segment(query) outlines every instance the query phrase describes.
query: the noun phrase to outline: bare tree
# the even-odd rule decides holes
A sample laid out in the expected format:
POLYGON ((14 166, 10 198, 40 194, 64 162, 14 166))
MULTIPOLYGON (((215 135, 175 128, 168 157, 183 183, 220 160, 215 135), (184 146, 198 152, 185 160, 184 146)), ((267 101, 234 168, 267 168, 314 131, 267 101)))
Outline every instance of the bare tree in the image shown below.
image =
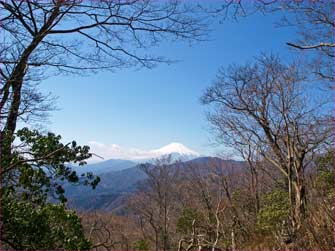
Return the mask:
MULTIPOLYGON (((226 146, 230 147, 234 151, 230 154, 239 156, 246 162, 246 166, 248 169, 250 178, 250 182, 248 179, 248 184, 250 184, 250 191, 253 196, 255 213, 257 214, 259 210, 259 194, 258 173, 261 165, 257 148, 254 148, 254 144, 252 144, 255 140, 252 134, 248 134, 245 131, 245 136, 241 138, 231 138, 231 142, 225 142, 226 146)), ((219 138, 217 140, 219 144, 222 143, 219 138)))
POLYGON ((122 1, 116 0, 90 1, 74 0, 54 0, 46 1, 32 0, 26 1, 0 0, 0 10, 2 14, 0 21, 1 35, 0 55, 0 186, 2 187, 2 174, 5 168, 12 167, 11 159, 12 143, 18 119, 31 120, 32 116, 39 118, 52 108, 52 100, 38 92, 35 85, 50 75, 62 73, 74 73, 81 74, 103 70, 112 70, 130 67, 153 67, 158 63, 171 61, 159 56, 150 55, 147 51, 148 48, 155 46, 169 38, 173 41, 180 40, 192 41, 201 40, 206 32, 206 26, 203 18, 191 7, 178 1, 159 2, 148 0, 130 0, 122 1))
POLYGON ((154 241, 156 250, 162 249, 167 250, 171 248, 171 240, 172 220, 174 211, 177 204, 173 202, 175 193, 174 189, 177 181, 179 172, 178 169, 178 163, 172 163, 170 157, 157 160, 154 165, 150 164, 143 164, 141 167, 148 177, 146 181, 142 185, 138 193, 133 198, 131 202, 131 208, 150 225, 151 230, 154 232, 154 241))
POLYGON ((192 230, 181 237, 180 249, 183 248, 182 243, 188 243, 186 250, 193 248, 198 247, 198 250, 206 249, 226 248, 230 248, 231 237, 230 232, 238 233, 241 240, 246 239, 246 230, 242 221, 242 216, 235 204, 232 193, 239 190, 244 186, 241 176, 242 169, 234 165, 232 161, 226 161, 216 158, 206 163, 188 163, 186 167, 187 178, 184 182, 184 188, 182 192, 183 200, 188 208, 195 210, 199 215, 194 215, 195 222, 192 225, 192 230))
POLYGON ((139 228, 134 220, 128 216, 125 215, 123 216, 111 213, 112 212, 81 212, 79 214, 81 218, 85 234, 92 244, 92 250, 127 250, 132 249, 132 245, 134 241, 140 239, 140 233, 139 228))
MULTIPOLYGON (((147 53, 148 48, 157 45, 168 38, 172 40, 185 40, 192 41, 202 39, 205 32, 205 23, 203 18, 197 14, 195 10, 188 5, 175 1, 159 2, 148 0, 143 1, 135 0, 120 1, 116 0, 96 1, 67 0, 41 1, 36 0, 26 1, 16 1, 0 1, 0 9, 2 13, 0 24, 2 32, 0 68, 1 80, 0 92, 1 100, 0 110, 2 139, 5 131, 9 139, 13 135, 20 112, 20 107, 22 107, 23 91, 27 82, 42 79, 48 75, 60 73, 77 73, 81 74, 85 71, 114 70, 127 67, 146 67, 150 68, 161 62, 171 62, 160 56, 154 56, 147 53)), ((2 143, 2 152, 8 154, 11 150, 2 143)))
MULTIPOLYGON (((313 152, 321 149, 324 144, 328 143, 332 134, 331 117, 329 111, 322 103, 321 99, 312 97, 309 89, 304 86, 306 77, 300 73, 295 65, 283 65, 277 57, 272 55, 263 55, 256 59, 255 63, 242 66, 231 65, 227 70, 221 69, 213 86, 207 89, 202 98, 203 104, 213 104, 213 110, 209 113, 208 118, 220 142, 230 145, 235 141, 246 142, 246 138, 251 148, 256 149, 263 158, 277 168, 287 178, 289 195, 291 206, 291 224, 295 229, 299 229, 305 214, 305 188, 304 173, 306 168, 312 159, 313 152)), ((317 92, 312 93, 317 97, 317 92)))

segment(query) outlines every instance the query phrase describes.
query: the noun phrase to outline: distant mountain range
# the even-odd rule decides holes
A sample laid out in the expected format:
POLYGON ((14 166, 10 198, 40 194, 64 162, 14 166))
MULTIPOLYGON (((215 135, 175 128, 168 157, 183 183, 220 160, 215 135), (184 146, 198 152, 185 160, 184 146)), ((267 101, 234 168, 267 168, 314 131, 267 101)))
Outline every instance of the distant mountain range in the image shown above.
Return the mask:
POLYGON ((120 171, 134 166, 140 163, 152 163, 158 159, 171 157, 171 161, 180 161, 184 162, 190 160, 200 157, 201 155, 180 143, 171 143, 161 148, 148 151, 145 152, 145 154, 138 155, 134 152, 134 156, 129 156, 128 159, 111 159, 92 164, 89 164, 82 167, 72 167, 80 174, 84 172, 92 172, 97 175, 100 174, 113 171, 120 171))
MULTIPOLYGON (((110 160, 99 163, 90 165, 83 169, 93 170, 100 176, 101 181, 94 191, 90 187, 66 185, 65 188, 66 194, 69 200, 69 205, 70 207, 82 210, 115 210, 120 213, 124 207, 124 202, 125 198, 137 190, 139 182, 145 180, 147 176, 140 168, 138 163, 127 160, 110 160)), ((218 167, 225 172, 231 171, 229 167, 234 166, 234 172, 240 172, 244 170, 244 162, 229 160, 225 160, 215 157, 201 157, 184 161, 177 164, 171 164, 169 168, 180 168, 181 174, 187 176, 189 175, 189 171, 186 167, 194 166, 201 167, 201 173, 206 174, 214 170, 208 167, 214 166, 218 167)), ((174 144, 172 148, 167 147, 161 151, 162 155, 171 154, 178 154, 178 156, 196 156, 192 151, 185 154, 186 150, 180 147, 179 152, 170 152, 170 148, 175 151, 176 149, 174 144)))
POLYGON ((92 172, 97 175, 108 172, 116 171, 120 171, 137 165, 138 163, 129 160, 115 159, 112 159, 108 160, 92 164, 89 164, 82 167, 74 167, 75 170, 80 174, 86 172, 92 172))

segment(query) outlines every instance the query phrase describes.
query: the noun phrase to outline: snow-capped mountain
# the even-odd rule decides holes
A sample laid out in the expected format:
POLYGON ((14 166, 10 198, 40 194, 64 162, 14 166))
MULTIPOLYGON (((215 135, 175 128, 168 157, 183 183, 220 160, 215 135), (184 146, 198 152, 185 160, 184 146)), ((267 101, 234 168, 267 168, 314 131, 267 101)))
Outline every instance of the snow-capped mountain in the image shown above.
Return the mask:
POLYGON ((157 149, 147 150, 143 150, 131 148, 131 149, 124 148, 118 145, 107 145, 97 142, 90 142, 91 152, 100 155, 105 159, 102 161, 89 161, 89 164, 79 170, 85 171, 89 170, 101 173, 101 172, 121 170, 128 168, 134 163, 134 165, 147 162, 153 163, 158 159, 167 158, 169 157, 171 162, 178 161, 186 161, 194 159, 200 157, 201 155, 195 151, 187 147, 180 143, 171 143, 167 145, 157 149))
POLYGON ((171 157, 171 160, 174 161, 180 160, 181 161, 185 161, 200 157, 200 154, 194 151, 180 143, 177 143, 173 142, 161 148, 149 151, 153 154, 152 160, 153 159, 168 157, 171 157))
POLYGON ((194 151, 180 143, 171 143, 161 148, 154 150, 151 151, 152 153, 160 155, 164 155, 174 153, 178 153, 182 155, 190 155, 199 156, 200 154, 194 151))
MULTIPOLYGON (((89 144, 92 152, 102 157, 106 160, 111 159, 115 159, 135 161, 135 162, 140 163, 154 159, 171 156, 173 160, 183 160, 181 161, 190 160, 196 158, 200 156, 200 154, 193 150, 187 147, 180 143, 171 143, 167 145, 157 149, 148 150, 144 150, 135 148, 125 148, 121 146, 114 144, 109 145, 94 141, 90 141, 89 144)), ((95 162, 102 161, 95 158, 95 162)), ((92 159, 91 163, 94 162, 92 159)))

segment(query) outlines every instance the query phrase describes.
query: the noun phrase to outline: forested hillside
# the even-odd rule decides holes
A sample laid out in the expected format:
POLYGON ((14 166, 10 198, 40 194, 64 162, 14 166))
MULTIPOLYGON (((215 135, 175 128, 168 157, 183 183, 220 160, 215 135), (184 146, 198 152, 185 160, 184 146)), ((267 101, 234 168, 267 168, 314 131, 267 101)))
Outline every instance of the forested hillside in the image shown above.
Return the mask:
POLYGON ((334 243, 334 1, 323 0, 279 1, 273 0, 237 1, 223 0, 212 2, 196 1, 112 0, 0 0, 0 29, 0 246, 1 250, 236 250, 333 250, 334 243), (166 141, 173 142, 181 137, 200 149, 212 149, 210 154, 200 154, 179 143, 172 143, 158 149, 152 147, 166 141), (122 138, 129 147, 126 151, 118 145, 92 141, 89 137, 108 141, 122 138), (69 97, 58 104, 49 88, 69 97), (62 121, 51 129, 48 118, 61 113, 54 121, 62 121), (95 74, 96 78, 88 83, 84 79, 95 74), (89 146, 78 142, 94 143, 95 152, 89 146), (130 147, 140 144, 150 151, 130 147), (178 68, 185 56, 187 64, 178 68), (122 73, 125 79, 112 77, 122 73), (201 131, 206 131, 206 145, 201 131), (255 53, 248 58, 242 53, 255 53), (263 30, 272 31, 264 36, 263 30), (283 46, 276 43, 284 39, 283 46), (103 162, 92 164, 97 159, 103 162))
POLYGON ((163 160, 154 167, 142 166, 142 170, 147 174, 148 178, 136 191, 122 201, 123 210, 116 209, 109 211, 103 210, 80 213, 84 227, 95 243, 99 243, 98 250, 126 250, 130 249, 147 250, 191 250, 200 248, 205 250, 214 249, 261 249, 297 248, 306 249, 316 247, 327 250, 332 248, 333 238, 333 218, 332 209, 334 193, 333 188, 333 151, 320 155, 306 176, 306 216, 297 231, 290 224, 290 203, 287 194, 287 181, 274 167, 265 162, 254 162, 257 171, 253 173, 253 166, 239 164, 235 162, 221 164, 209 161, 205 164, 192 164, 172 167, 163 160))

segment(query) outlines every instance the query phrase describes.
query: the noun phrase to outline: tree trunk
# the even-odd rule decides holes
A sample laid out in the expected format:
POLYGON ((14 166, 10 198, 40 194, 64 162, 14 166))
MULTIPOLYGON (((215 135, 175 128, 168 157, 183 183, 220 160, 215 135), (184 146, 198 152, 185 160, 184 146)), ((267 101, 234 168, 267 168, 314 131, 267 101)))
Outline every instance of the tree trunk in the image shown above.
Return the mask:
POLYGON ((259 203, 258 186, 258 175, 256 170, 253 170, 252 173, 252 191, 254 198, 254 202, 256 216, 258 214, 259 210, 259 203))
POLYGON ((7 88, 12 88, 13 95, 9 111, 4 129, 3 136, 6 136, 1 141, 1 153, 4 155, 10 155, 11 151, 11 144, 4 144, 8 137, 10 141, 15 131, 21 102, 21 92, 24 78, 26 74, 28 67, 28 62, 31 55, 45 37, 50 27, 56 19, 59 14, 60 7, 63 1, 58 1, 55 5, 48 19, 41 28, 38 33, 34 34, 33 40, 31 42, 24 50, 21 57, 18 60, 18 62, 6 83, 7 88))
POLYGON ((299 230, 301 226, 305 216, 305 206, 306 202, 305 193, 305 187, 303 183, 302 179, 298 179, 297 181, 293 182, 293 184, 295 195, 294 215, 295 220, 296 224, 296 230, 299 230))
MULTIPOLYGON (((19 114, 19 110, 21 102, 21 96, 23 81, 27 71, 28 67, 28 61, 30 56, 47 34, 49 28, 58 16, 61 2, 56 4, 56 5, 51 14, 46 22, 40 30, 34 37, 30 44, 25 49, 23 52, 5 85, 6 89, 5 88, 4 92, 3 100, 1 100, 1 111, 7 100, 7 92, 11 86, 12 92, 12 97, 8 115, 6 121, 4 128, 2 132, 0 132, 0 207, 3 207, 2 203, 3 187, 3 175, 5 171, 6 167, 11 161, 11 149, 13 138, 16 128, 18 118, 19 114)), ((2 210, 0 210, 0 240, 3 236, 3 217, 2 210)))

